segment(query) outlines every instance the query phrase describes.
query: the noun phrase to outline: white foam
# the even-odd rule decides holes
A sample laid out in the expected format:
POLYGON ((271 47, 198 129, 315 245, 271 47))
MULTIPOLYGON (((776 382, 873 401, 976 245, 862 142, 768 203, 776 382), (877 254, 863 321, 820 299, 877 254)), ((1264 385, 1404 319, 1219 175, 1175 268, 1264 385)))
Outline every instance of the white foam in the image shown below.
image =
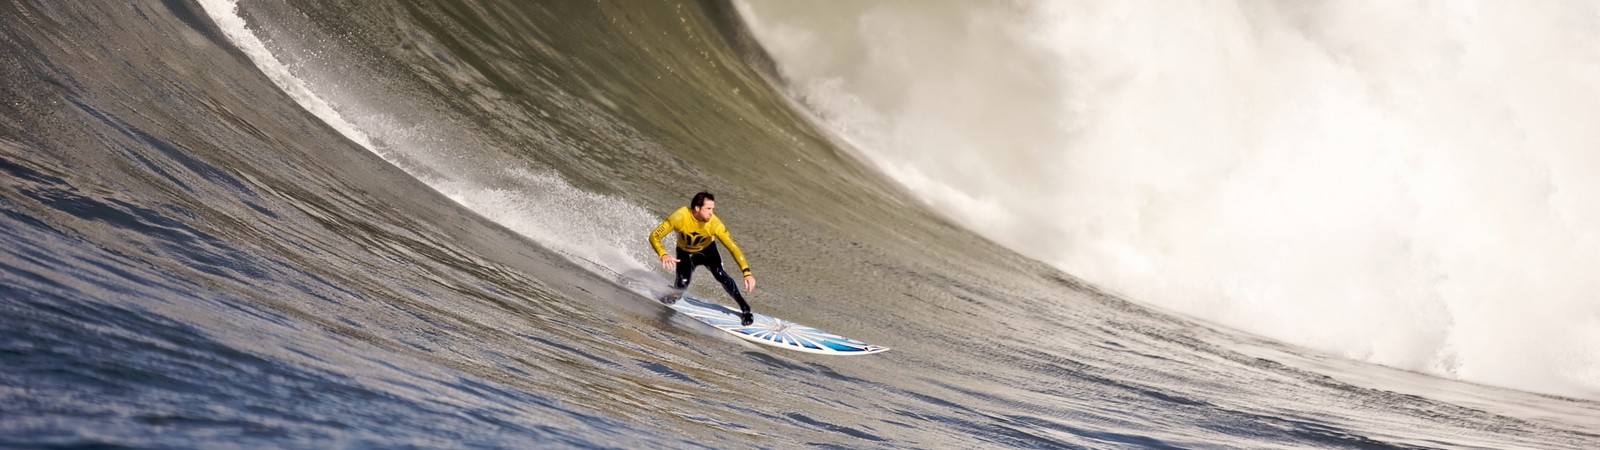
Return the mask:
MULTIPOLYGON (((517 161, 501 164, 479 158, 512 155, 517 151, 462 151, 460 142, 485 142, 489 139, 469 139, 470 132, 441 117, 422 123, 385 112, 382 107, 369 107, 359 94, 348 94, 339 88, 340 77, 325 77, 329 70, 308 64, 285 65, 238 14, 236 0, 201 0, 202 7, 233 44, 243 51, 274 83, 306 109, 352 141, 387 160, 463 206, 563 254, 584 267, 607 277, 648 272, 654 259, 644 239, 659 218, 622 199, 587 192, 574 187, 551 171, 537 171, 517 161), (310 83, 307 79, 326 79, 326 83, 310 83)), ((280 52, 300 52, 308 43, 275 42, 280 52)), ((396 102, 394 96, 383 101, 396 102)))
POLYGON ((1277 339, 1401 368, 1541 392, 1600 398, 1600 199, 1600 32, 1594 3, 1410 2, 1253 3, 905 2, 818 6, 749 0, 740 10, 801 99, 885 171, 951 218, 1011 248, 1144 301, 1277 339))
POLYGON ((202 8, 229 40, 239 49, 281 89, 305 108, 346 137, 368 149, 378 153, 378 147, 369 136, 347 120, 326 101, 315 93, 270 51, 267 47, 248 27, 245 20, 237 13, 237 0, 199 0, 202 8))
POLYGON ((491 188, 472 182, 443 182, 433 186, 457 202, 495 222, 526 236, 535 237, 540 243, 561 253, 583 266, 604 275, 611 275, 650 270, 641 260, 650 260, 646 236, 662 217, 620 199, 580 190, 553 174, 536 172, 522 168, 509 168, 504 171, 505 176, 513 180, 507 187, 491 188))

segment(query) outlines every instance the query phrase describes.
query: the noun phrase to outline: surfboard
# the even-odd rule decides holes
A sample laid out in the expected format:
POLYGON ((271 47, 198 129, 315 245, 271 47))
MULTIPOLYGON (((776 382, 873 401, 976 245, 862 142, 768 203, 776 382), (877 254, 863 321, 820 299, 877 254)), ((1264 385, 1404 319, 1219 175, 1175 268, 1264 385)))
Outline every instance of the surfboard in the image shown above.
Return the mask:
POLYGON ((833 355, 863 355, 884 352, 890 348, 870 344, 797 323, 765 315, 758 312, 753 314, 754 322, 748 326, 742 326, 738 310, 685 295, 675 302, 667 306, 678 312, 750 342, 790 350, 816 354, 833 355))

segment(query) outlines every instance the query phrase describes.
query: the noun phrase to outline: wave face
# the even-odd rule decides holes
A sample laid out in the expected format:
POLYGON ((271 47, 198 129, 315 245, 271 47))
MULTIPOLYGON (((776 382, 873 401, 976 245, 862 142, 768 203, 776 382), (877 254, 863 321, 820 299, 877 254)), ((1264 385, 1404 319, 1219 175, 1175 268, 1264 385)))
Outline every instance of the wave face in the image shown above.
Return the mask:
POLYGON ((1341 2, 1306 4, 1105 5, 1052 2, 878 2, 843 8, 751 0, 743 10, 800 102, 861 149, 865 156, 942 214, 1014 250, 1164 310, 1347 357, 1435 375, 1552 394, 1600 398, 1600 280, 1592 275, 1600 270, 1600 129, 1582 123, 1600 114, 1598 5, 1572 2, 1515 8, 1495 2, 1341 2))
MULTIPOLYGON (((816 447, 833 448, 1084 447, 1595 448, 1600 406, 1591 401, 1476 385, 1344 359, 1154 312, 953 225, 820 129, 757 69, 767 67, 732 5, 713 2, 361 2, 8 2, 0 10, 0 270, 0 446, 244 447, 816 447), (718 211, 750 258, 761 284, 750 299, 759 310, 895 349, 870 358, 827 358, 755 348, 668 312, 646 294, 667 283, 643 239, 653 224, 702 188, 718 193, 718 211)), ((703 278, 693 292, 716 301, 723 295, 703 278)))

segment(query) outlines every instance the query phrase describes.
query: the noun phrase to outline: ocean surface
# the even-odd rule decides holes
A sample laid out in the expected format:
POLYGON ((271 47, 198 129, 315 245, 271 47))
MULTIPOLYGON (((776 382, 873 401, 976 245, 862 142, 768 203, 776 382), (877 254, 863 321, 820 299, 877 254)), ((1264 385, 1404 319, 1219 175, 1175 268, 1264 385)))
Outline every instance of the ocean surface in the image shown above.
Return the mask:
MULTIPOLYGON (((864 136, 844 127, 795 69, 794 56, 774 47, 777 15, 746 3, 650 1, 17 1, 0 7, 0 448, 1600 448, 1600 404, 1578 387, 1569 394, 1347 355, 1162 303, 1064 269, 1073 266, 1020 248, 927 194, 864 136), (717 193, 717 210, 750 260, 759 285, 748 297, 756 310, 891 348, 887 353, 862 357, 825 357, 753 346, 669 311, 649 296, 668 282, 645 239, 651 227, 701 189, 717 193)), ((725 303, 724 293, 702 272, 691 293, 725 303)), ((1010 159, 1022 177, 1037 168, 1010 159)), ((1592 346, 1572 359, 1594 361, 1592 346)))

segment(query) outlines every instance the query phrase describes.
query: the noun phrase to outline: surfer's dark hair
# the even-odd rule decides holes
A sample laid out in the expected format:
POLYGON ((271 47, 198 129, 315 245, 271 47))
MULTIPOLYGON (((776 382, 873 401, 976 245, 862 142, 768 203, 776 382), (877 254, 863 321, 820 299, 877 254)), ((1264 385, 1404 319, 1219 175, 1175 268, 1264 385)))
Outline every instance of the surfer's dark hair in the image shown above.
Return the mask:
POLYGON ((706 200, 716 201, 714 195, 708 192, 698 192, 692 199, 690 205, 691 208, 698 208, 702 206, 706 200))

